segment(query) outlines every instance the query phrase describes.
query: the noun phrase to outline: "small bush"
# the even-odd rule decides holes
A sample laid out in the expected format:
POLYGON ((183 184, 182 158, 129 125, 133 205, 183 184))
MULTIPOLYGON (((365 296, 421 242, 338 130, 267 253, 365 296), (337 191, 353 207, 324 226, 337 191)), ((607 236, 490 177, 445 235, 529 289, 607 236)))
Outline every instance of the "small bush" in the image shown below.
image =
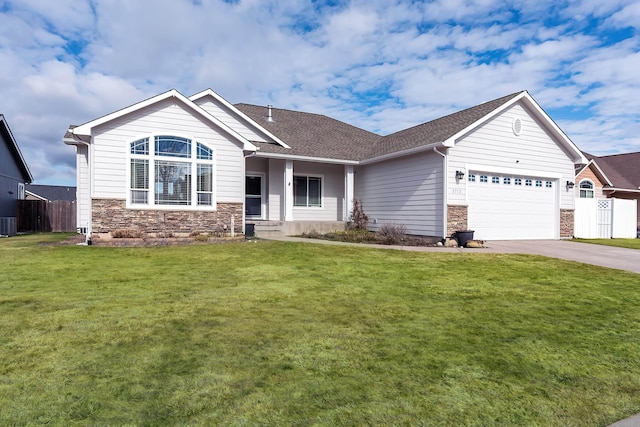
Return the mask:
POLYGON ((145 236, 145 234, 143 231, 139 230, 123 229, 119 229, 121 230, 115 230, 111 232, 111 236, 114 238, 141 238, 145 236))
POLYGON ((363 230, 367 230, 368 220, 368 216, 364 212, 361 202, 357 200, 354 200, 352 213, 351 220, 348 224, 349 229, 363 230))
POLYGON ((406 227, 401 224, 396 224, 386 223, 381 226, 377 234, 379 239, 385 244, 393 245, 394 244, 400 244, 406 241, 407 239, 406 227))
POLYGON ((191 237, 194 237, 194 240, 200 242, 204 242, 208 241, 210 236, 208 234, 204 233, 202 234, 198 234, 191 237))

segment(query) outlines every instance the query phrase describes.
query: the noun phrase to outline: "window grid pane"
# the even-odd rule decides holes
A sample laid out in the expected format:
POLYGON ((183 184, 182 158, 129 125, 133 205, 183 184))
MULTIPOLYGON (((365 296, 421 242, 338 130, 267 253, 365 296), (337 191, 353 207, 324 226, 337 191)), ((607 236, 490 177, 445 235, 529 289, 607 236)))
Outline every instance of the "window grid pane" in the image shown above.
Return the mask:
POLYGON ((307 205, 307 181, 306 177, 294 177, 293 181, 294 201, 294 206, 299 206, 303 207, 307 205))
POLYGON ((155 136, 155 154, 162 156, 176 157, 191 158, 191 140, 184 138, 172 136, 155 136))
POLYGON ((191 205, 191 164, 187 163, 166 161, 155 161, 155 203, 162 205, 191 205))
POLYGON ((149 140, 148 138, 144 138, 133 142, 130 144, 131 150, 131 154, 144 155, 148 155, 149 153, 149 140))
POLYGON ((321 206, 321 178, 308 177, 308 206, 319 207, 321 206))
POLYGON ((209 148, 200 143, 197 143, 197 159, 202 160, 212 160, 213 156, 213 151, 209 148))

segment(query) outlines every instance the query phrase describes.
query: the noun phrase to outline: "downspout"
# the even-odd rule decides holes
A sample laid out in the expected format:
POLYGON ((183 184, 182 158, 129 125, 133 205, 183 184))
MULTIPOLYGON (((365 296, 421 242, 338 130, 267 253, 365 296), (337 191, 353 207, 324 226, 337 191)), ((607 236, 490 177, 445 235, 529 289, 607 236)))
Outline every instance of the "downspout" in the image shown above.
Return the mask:
POLYGON ((91 144, 80 139, 73 133, 72 129, 68 129, 74 141, 87 146, 87 153, 88 191, 89 199, 88 212, 88 216, 87 231, 85 237, 85 243, 88 245, 92 245, 92 177, 93 171, 91 163, 91 144))
POLYGON ((438 150, 438 147, 434 147, 433 151, 443 157, 443 211, 442 215, 443 223, 443 228, 442 235, 443 239, 447 239, 448 210, 447 202, 448 192, 448 164, 447 160, 446 155, 438 150))

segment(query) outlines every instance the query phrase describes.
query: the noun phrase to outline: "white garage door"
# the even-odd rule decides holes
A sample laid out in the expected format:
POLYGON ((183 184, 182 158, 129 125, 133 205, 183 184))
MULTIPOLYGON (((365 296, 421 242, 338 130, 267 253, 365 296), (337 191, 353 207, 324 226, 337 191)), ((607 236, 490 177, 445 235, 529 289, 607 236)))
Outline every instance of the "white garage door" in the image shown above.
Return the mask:
POLYGON ((545 239, 557 239, 559 225, 557 221, 558 209, 556 205, 557 181, 550 178, 501 175, 474 171, 470 171, 468 178, 468 221, 469 229, 475 231, 474 238, 484 240, 545 239))

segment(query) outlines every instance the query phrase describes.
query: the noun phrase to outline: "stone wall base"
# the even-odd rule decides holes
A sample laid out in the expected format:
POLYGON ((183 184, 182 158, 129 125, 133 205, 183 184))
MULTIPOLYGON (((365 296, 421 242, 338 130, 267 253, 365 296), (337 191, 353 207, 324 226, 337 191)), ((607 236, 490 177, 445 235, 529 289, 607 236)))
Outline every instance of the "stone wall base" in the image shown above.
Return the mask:
POLYGON ((450 236, 456 231, 468 230, 468 207, 461 205, 447 205, 447 236, 450 236))
POLYGON ((574 234, 574 210, 564 209, 560 209, 560 238, 567 239, 573 238, 574 234))
POLYGON ((161 234, 188 235, 195 232, 214 234, 231 231, 232 217, 235 234, 242 234, 242 211, 243 207, 242 203, 217 203, 217 211, 180 211, 141 209, 127 209, 125 200, 114 199, 92 199, 92 233, 111 233, 115 231, 130 231, 148 235, 153 234, 161 234))

